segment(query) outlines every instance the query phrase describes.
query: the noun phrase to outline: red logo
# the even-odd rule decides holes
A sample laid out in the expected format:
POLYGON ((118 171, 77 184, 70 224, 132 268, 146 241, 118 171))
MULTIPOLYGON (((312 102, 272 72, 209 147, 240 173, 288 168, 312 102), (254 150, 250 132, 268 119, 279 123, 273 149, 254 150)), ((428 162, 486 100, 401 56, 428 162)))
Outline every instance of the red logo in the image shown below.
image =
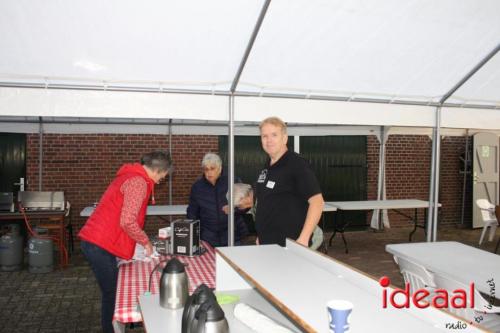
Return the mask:
POLYGON ((444 289, 434 289, 432 294, 425 288, 415 290, 412 295, 410 292, 410 287, 409 283, 405 283, 405 289, 395 288, 388 296, 388 290, 386 289, 390 284, 390 279, 386 276, 384 276, 379 279, 379 283, 383 288, 383 297, 382 302, 383 308, 387 308, 389 299, 390 304, 395 308, 409 308, 411 303, 418 308, 426 308, 432 305, 437 308, 474 308, 474 283, 471 283, 468 291, 463 289, 457 289, 450 292, 444 289))

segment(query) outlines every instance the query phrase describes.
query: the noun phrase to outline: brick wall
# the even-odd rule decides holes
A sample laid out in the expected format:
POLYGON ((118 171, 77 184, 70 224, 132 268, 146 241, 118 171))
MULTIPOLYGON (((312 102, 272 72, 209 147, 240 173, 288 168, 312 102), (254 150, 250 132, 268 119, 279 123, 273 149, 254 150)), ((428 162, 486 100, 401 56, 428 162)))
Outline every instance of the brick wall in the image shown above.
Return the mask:
MULTIPOLYGON (((432 141, 428 136, 420 135, 391 135, 388 140, 386 146, 386 193, 387 199, 404 199, 411 198, 425 200, 429 200, 429 191, 432 145, 432 141)), ((464 152, 465 137, 444 137, 441 142, 441 161, 439 201, 444 206, 440 211, 440 224, 454 224, 460 222, 462 196, 463 176, 460 172, 461 167, 459 157, 464 152)), ((377 198, 377 186, 379 151, 379 143, 375 136, 369 136, 367 142, 368 180, 368 200, 373 200, 377 198)), ((389 219, 392 227, 408 226, 408 219, 394 212, 389 212, 389 219)), ((466 194, 465 221, 470 225, 471 217, 470 189, 468 186, 466 194)), ((414 210, 403 210, 404 213, 413 216, 414 210)), ((420 218, 423 218, 423 212, 419 210, 420 218)), ((370 214, 368 214, 368 224, 370 220, 370 214)))
MULTIPOLYGON (((65 191, 66 197, 72 204, 71 219, 76 234, 86 220, 78 215, 82 209, 99 200, 101 196, 119 168, 122 164, 138 161, 143 154, 155 150, 161 150, 168 151, 168 135, 130 135, 98 134, 92 135, 44 134, 43 139, 43 185, 42 190, 51 191, 65 191)), ((190 188, 195 179, 201 175, 201 159, 206 152, 218 152, 218 140, 216 136, 186 136, 180 135, 172 137, 172 148, 175 171, 172 176, 173 204, 187 203, 190 188)), ((27 190, 38 190, 39 146, 39 138, 37 134, 28 134, 27 139, 27 190)), ((155 196, 157 204, 168 204, 168 181, 156 186, 155 196)), ((145 231, 154 233, 162 221, 149 218, 145 231)))
MULTIPOLYGON (((99 199, 119 167, 124 163, 138 161, 143 153, 159 149, 168 150, 168 135, 132 135, 98 134, 93 135, 45 134, 43 138, 44 142, 43 163, 43 190, 53 191, 63 190, 72 205, 71 219, 76 233, 86 220, 78 216, 81 210, 99 199)), ((428 136, 393 135, 389 137, 386 147, 386 180, 387 198, 392 199, 414 198, 428 201, 428 194, 432 143, 428 136)), ((218 136, 195 136, 177 135, 172 137, 172 147, 175 170, 172 176, 173 186, 173 204, 187 203, 190 188, 195 179, 201 175, 201 159, 206 152, 218 152, 218 136)), ((460 164, 459 157, 464 149, 465 137, 447 137, 442 140, 441 153, 441 178, 440 201, 443 205, 440 215, 442 223, 455 223, 460 222, 463 175, 459 173, 460 164)), ((375 136, 369 136, 367 140, 368 190, 367 196, 369 200, 376 199, 378 170, 379 144, 375 136)), ((29 134, 27 138, 27 190, 38 190, 38 134, 29 134)), ((156 199, 159 204, 168 204, 168 183, 164 182, 156 188, 156 199)), ((408 226, 408 219, 391 212, 389 218, 393 227, 408 226)), ((162 224, 161 220, 149 218, 146 230, 152 233, 162 224)), ((470 225, 470 189, 469 187, 466 210, 466 220, 470 225)), ((404 212, 413 215, 412 209, 404 212)), ((368 213, 368 224, 371 217, 368 213)))

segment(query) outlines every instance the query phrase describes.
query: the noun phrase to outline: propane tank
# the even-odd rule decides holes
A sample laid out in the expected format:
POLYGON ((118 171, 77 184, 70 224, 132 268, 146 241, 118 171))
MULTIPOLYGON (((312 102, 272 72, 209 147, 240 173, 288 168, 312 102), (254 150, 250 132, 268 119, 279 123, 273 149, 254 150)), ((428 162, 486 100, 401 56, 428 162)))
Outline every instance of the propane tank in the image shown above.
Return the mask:
POLYGON ((28 242, 28 251, 29 255, 28 260, 30 273, 47 273, 53 271, 54 265, 54 251, 53 240, 45 237, 48 237, 48 229, 36 228, 35 230, 38 236, 33 236, 28 242))
POLYGON ((19 225, 15 224, 11 224, 7 226, 8 230, 6 234, 0 237, 0 271, 16 271, 22 269, 23 261, 23 239, 20 234, 19 225))

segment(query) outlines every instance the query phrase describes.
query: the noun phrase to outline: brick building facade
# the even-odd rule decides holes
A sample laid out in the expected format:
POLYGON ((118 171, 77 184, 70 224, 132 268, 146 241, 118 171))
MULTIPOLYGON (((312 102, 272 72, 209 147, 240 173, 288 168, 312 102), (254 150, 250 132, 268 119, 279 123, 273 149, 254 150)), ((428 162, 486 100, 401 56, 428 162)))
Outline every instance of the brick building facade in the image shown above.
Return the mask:
MULTIPOLYGON (((44 134, 43 139, 43 182, 42 189, 48 191, 64 191, 67 199, 71 204, 71 220, 76 233, 85 222, 85 218, 79 216, 80 211, 98 200, 122 164, 138 161, 145 152, 156 150, 168 150, 168 135, 138 135, 96 134, 92 135, 58 134, 44 134)), ((181 204, 187 202, 191 186, 194 180, 201 175, 200 161, 205 153, 209 151, 215 152, 219 149, 217 136, 190 136, 180 135, 172 137, 172 155, 175 170, 172 176, 173 204, 181 204)), ((38 190, 39 150, 39 134, 28 134, 27 139, 26 168, 27 172, 27 190, 38 190)), ((168 204, 168 183, 164 182, 155 187, 155 197, 157 204, 168 204)), ((153 233, 161 222, 159 218, 153 219, 147 223, 147 231, 153 233)))
MULTIPOLYGON (((168 150, 169 144, 167 135, 93 134, 44 134, 43 139, 43 190, 52 191, 64 191, 72 206, 71 219, 75 232, 79 230, 86 220, 78 215, 82 209, 98 200, 122 163, 137 161, 143 153, 159 149, 168 150)), ((418 135, 394 135, 389 137, 386 147, 386 186, 388 199, 397 199, 412 198, 428 200, 428 195, 432 142, 428 136, 418 135)), ((175 170, 172 176, 173 188, 173 204, 187 204, 191 184, 201 175, 200 162, 205 152, 218 152, 218 137, 209 135, 173 135, 172 140, 172 147, 175 170)), ((441 176, 440 201, 443 205, 440 215, 441 223, 451 224, 460 222, 463 176, 459 171, 461 167, 459 157, 464 150, 465 137, 446 137, 442 139, 441 156, 441 176)), ((26 159, 27 175, 27 190, 38 190, 39 154, 39 134, 28 134, 26 159)), ((375 136, 368 136, 367 144, 368 200, 376 199, 379 151, 379 145, 375 136)), ((158 204, 168 204, 168 183, 164 182, 156 188, 156 200, 158 204)), ((408 220, 397 214, 390 212, 389 216, 392 227, 408 225, 408 220)), ((146 230, 153 234, 162 222, 159 218, 149 219, 146 230)), ((466 221, 470 224, 470 198, 467 198, 466 221)), ((404 212, 412 216, 413 210, 404 212)))

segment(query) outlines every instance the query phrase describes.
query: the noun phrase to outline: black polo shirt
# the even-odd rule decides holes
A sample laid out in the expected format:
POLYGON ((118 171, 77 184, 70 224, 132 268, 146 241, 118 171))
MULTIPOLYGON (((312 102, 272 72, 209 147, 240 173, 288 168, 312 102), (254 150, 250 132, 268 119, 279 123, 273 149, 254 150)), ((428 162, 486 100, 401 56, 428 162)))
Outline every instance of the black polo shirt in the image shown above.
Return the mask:
POLYGON ((256 214, 256 227, 260 244, 278 244, 285 246, 285 238, 297 239, 303 227, 309 205, 307 199, 321 192, 318 182, 308 162, 294 152, 288 151, 271 167, 269 159, 259 175, 256 186, 256 197, 257 201, 256 214))

